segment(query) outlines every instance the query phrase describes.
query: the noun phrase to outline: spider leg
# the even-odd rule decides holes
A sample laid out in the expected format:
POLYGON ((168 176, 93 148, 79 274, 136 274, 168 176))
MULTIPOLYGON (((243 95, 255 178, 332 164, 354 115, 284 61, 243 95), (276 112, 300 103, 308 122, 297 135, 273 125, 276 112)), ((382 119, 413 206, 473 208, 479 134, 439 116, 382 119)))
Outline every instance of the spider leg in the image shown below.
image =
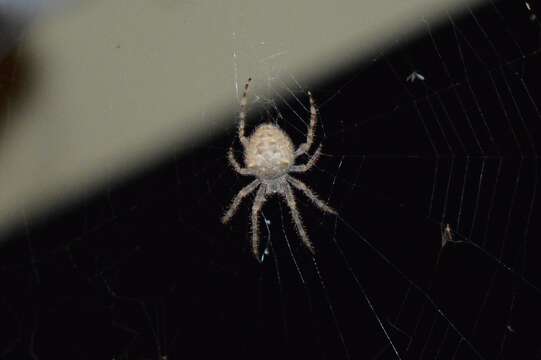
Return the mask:
POLYGON ((240 108, 239 119, 238 134, 240 142, 242 143, 244 147, 248 145, 248 140, 246 136, 245 135, 245 122, 246 114, 247 96, 249 85, 251 81, 250 77, 245 84, 243 93, 242 97, 240 101, 240 108))
POLYGON ((259 234, 259 220, 258 216, 261 209, 263 205, 266 200, 265 196, 266 192, 266 185, 263 184, 258 190, 252 208, 251 218, 252 234, 252 250, 253 254, 258 261, 261 262, 261 259, 259 247, 260 243, 259 234))
POLYGON ((290 176, 287 176, 287 181, 296 188, 301 191, 317 206, 324 212, 336 215, 338 213, 329 206, 322 200, 305 184, 301 181, 290 176))
POLYGON ((260 183, 261 182, 257 179, 246 186, 239 191, 233 200, 229 208, 226 212, 222 218, 222 223, 226 224, 236 212, 238 207, 243 199, 245 197, 255 190, 260 183))
POLYGON ((291 216, 295 225, 297 231, 300 237, 304 244, 312 254, 315 254, 315 250, 305 231, 299 212, 296 206, 296 202, 291 188, 287 182, 283 186, 283 194, 290 210, 291 216))
POLYGON ((246 168, 242 168, 235 158, 234 156, 233 149, 234 148, 230 147, 228 153, 228 159, 230 163, 233 167, 236 172, 242 175, 252 175, 252 174, 250 170, 246 168))
POLYGON ((321 154, 321 151, 322 145, 320 144, 316 151, 310 158, 306 164, 298 165, 294 165, 290 167, 289 172, 305 172, 307 171, 315 165, 319 158, 321 154))
POLYGON ((317 111, 314 100, 310 91, 308 93, 310 104, 310 122, 307 134, 306 142, 300 145, 295 152, 295 158, 307 152, 310 148, 312 144, 314 137, 315 130, 317 118, 317 111))

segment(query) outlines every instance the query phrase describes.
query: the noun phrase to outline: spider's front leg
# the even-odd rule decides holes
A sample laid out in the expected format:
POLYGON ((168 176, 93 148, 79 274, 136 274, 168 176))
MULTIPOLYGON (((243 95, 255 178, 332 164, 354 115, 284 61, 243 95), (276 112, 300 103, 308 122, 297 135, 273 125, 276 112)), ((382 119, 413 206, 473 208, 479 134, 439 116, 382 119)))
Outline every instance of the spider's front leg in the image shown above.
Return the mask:
POLYGON ((236 172, 240 174, 245 176, 248 175, 253 175, 251 171, 250 170, 246 168, 242 168, 235 158, 234 155, 233 149, 234 148, 230 147, 228 153, 228 159, 230 163, 236 172))
POLYGON ((317 206, 324 212, 332 214, 337 215, 337 212, 322 200, 305 184, 301 181, 290 176, 288 176, 286 180, 296 188, 301 191, 317 206))
POLYGON ((257 193, 252 207, 251 219, 252 227, 252 252, 255 258, 261 263, 261 259, 259 247, 260 242, 259 235, 259 213, 266 199, 265 197, 266 191, 266 185, 262 184, 257 193))
POLYGON ((308 91, 309 98, 310 104, 310 122, 307 134, 306 142, 300 145, 295 152, 295 158, 307 152, 310 148, 313 142, 317 118, 317 111, 314 100, 310 91, 308 91))
POLYGON ((283 195, 290 210, 291 216, 295 225, 296 230, 304 244, 311 253, 315 255, 315 249, 313 245, 309 239, 305 229, 302 222, 301 217, 298 210, 296 206, 296 202, 291 188, 286 181, 283 188, 283 195))
POLYGON ((222 223, 226 224, 236 212, 238 207, 241 203, 242 199, 248 195, 257 188, 258 185, 260 185, 260 180, 256 179, 246 186, 239 191, 233 200, 229 208, 226 212, 222 219, 222 223))

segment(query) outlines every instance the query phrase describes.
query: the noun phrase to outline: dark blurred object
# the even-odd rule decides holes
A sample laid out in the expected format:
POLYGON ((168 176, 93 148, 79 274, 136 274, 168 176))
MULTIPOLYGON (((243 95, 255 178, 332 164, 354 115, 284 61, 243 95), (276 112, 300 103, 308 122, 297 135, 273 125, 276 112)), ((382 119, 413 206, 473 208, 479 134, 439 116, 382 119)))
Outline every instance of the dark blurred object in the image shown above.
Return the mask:
POLYGON ((3 58, 8 52, 17 42, 20 37, 23 23, 22 18, 15 16, 10 16, 10 13, 1 7, 0 8, 0 58, 3 58))
POLYGON ((16 45, 22 36, 25 25, 32 21, 35 17, 40 15, 47 11, 56 9, 66 3, 64 0, 0 0, 0 58, 5 56, 9 49, 16 45))

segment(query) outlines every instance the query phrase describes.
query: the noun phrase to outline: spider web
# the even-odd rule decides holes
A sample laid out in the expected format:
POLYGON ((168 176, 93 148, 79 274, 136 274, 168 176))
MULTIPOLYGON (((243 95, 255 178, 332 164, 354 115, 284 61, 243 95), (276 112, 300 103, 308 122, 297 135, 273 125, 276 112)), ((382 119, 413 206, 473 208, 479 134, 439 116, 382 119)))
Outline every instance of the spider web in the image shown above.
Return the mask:
MULTIPOLYGON (((3 323, 0 347, 1 358, 44 357, 65 353, 77 358, 154 359, 179 358, 194 351, 201 358, 217 357, 349 359, 454 359, 541 358, 537 328, 541 320, 541 270, 536 258, 539 253, 539 153, 541 124, 539 79, 540 24, 531 5, 514 1, 497 1, 436 24, 420 19, 425 29, 415 38, 397 38, 394 47, 314 87, 299 83, 294 74, 280 67, 280 55, 254 60, 269 76, 254 83, 249 96, 248 132, 264 120, 278 123, 298 145, 303 141, 309 116, 307 87, 314 93, 320 113, 315 143, 323 142, 323 155, 314 170, 298 176, 340 213, 335 217, 322 214, 299 192, 295 192, 307 231, 319 254, 313 259, 303 247, 291 221, 286 203, 270 198, 263 208, 261 232, 264 260, 261 266, 250 257, 249 209, 253 197, 246 199, 228 227, 218 222, 230 200, 251 179, 235 175, 224 158, 230 145, 241 155, 234 127, 186 155, 179 155, 141 177, 111 188, 43 224, 28 223, 1 252, 0 276, 7 291, 1 298, 3 323)), ((235 34, 232 72, 237 72, 237 59, 250 58, 249 40, 235 34)), ((245 79, 236 79, 231 91, 241 89, 245 79)))

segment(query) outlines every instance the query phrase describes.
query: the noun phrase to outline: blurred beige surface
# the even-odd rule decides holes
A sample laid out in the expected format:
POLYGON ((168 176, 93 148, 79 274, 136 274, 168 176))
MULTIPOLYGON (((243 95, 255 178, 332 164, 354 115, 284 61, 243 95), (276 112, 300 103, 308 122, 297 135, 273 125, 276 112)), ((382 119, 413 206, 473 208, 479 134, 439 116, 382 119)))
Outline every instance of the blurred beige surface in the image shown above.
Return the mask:
POLYGON ((237 109, 237 92, 248 76, 253 76, 255 90, 264 92, 271 80, 293 75, 305 88, 318 78, 331 76, 340 67, 374 56, 376 49, 392 41, 400 34, 424 27, 424 22, 457 10, 466 3, 461 0, 438 0, 264 1, 98 0, 70 6, 38 20, 27 29, 11 57, 13 61, 25 63, 7 78, 1 73, 0 83, 20 86, 21 90, 0 101, 0 149, 0 237, 12 226, 90 193, 176 150, 233 123, 237 109))

